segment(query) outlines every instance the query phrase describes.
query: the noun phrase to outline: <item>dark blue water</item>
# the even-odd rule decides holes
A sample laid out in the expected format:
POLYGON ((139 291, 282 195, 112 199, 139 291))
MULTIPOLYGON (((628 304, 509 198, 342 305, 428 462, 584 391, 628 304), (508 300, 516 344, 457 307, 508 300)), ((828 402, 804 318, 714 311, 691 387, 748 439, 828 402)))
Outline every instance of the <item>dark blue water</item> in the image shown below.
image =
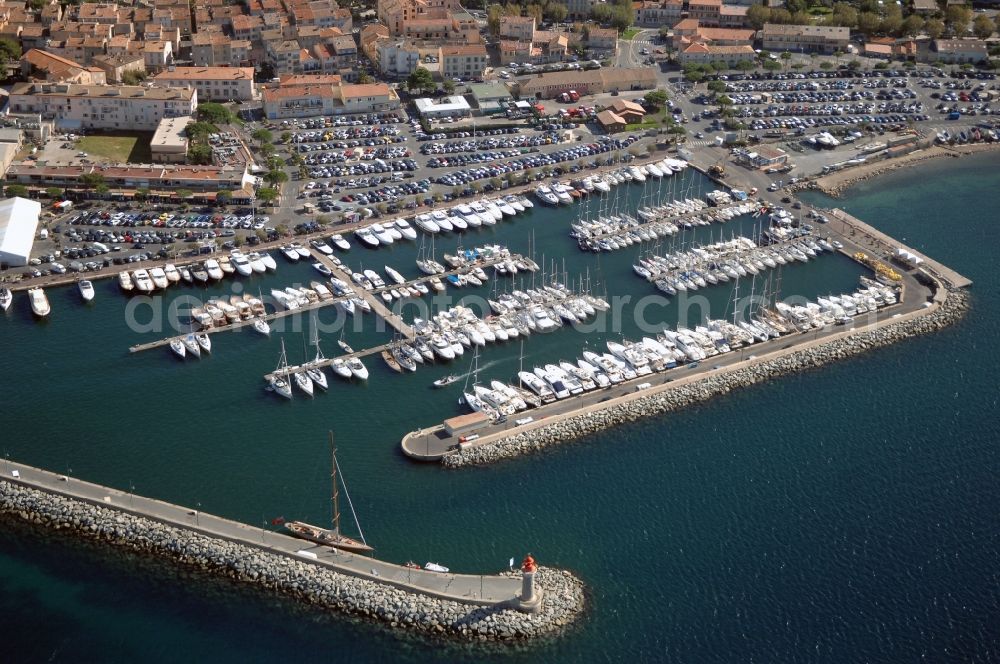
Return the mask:
MULTIPOLYGON (((438 560, 461 571, 500 569, 509 558, 531 550, 544 564, 569 567, 586 580, 592 602, 584 622, 556 641, 496 652, 424 643, 334 616, 316 615, 272 596, 177 572, 14 526, 0 535, 0 603, 6 652, 16 661, 284 660, 308 652, 347 656, 353 661, 419 661, 481 658, 532 661, 992 661, 998 654, 998 429, 995 332, 999 323, 990 221, 1000 203, 993 157, 918 168, 860 186, 842 206, 974 279, 972 314, 949 330, 840 364, 755 387, 680 413, 645 421, 495 467, 453 472, 410 463, 397 452, 401 434, 458 412, 454 393, 428 389, 434 378, 465 366, 426 368, 411 376, 395 376, 373 358, 369 386, 339 384, 311 402, 279 403, 261 389, 260 375, 273 368, 283 337, 293 362, 302 356, 303 333, 289 330, 268 340, 245 334, 215 335, 215 353, 199 363, 174 361, 164 349, 130 357, 127 345, 159 336, 127 329, 124 300, 109 282, 92 308, 80 307, 71 288, 51 293, 53 320, 35 325, 23 303, 0 327, 6 389, 4 448, 13 458, 211 511, 259 524, 277 515, 322 520, 326 512, 325 431, 336 429, 346 478, 367 535, 386 559, 438 560)), ((639 247, 613 255, 580 255, 566 235, 572 211, 537 211, 478 236, 525 252, 531 242, 574 278, 586 274, 609 296, 653 293, 629 271, 639 247)), ((526 365, 576 356, 585 345, 640 331, 633 304, 622 307, 621 325, 591 333, 564 330, 525 342, 526 365)), ((835 255, 784 272, 782 293, 812 295, 851 288, 859 272, 835 255)), ((416 247, 347 253, 351 267, 403 266, 411 274, 416 247)), ((519 368, 518 346, 488 348, 479 362, 487 378, 508 378, 519 368)), ((282 265, 276 275, 251 283, 252 290, 314 279, 310 267, 282 265)), ((370 321, 347 337, 355 347, 389 338, 370 321)), ((732 300, 731 285, 707 293, 714 313, 732 300)), ((682 313, 673 301, 646 316, 673 323, 682 313)), ((753 228, 749 218, 724 227, 726 233, 753 228)), ((336 334, 326 333, 323 348, 334 354, 336 334)))

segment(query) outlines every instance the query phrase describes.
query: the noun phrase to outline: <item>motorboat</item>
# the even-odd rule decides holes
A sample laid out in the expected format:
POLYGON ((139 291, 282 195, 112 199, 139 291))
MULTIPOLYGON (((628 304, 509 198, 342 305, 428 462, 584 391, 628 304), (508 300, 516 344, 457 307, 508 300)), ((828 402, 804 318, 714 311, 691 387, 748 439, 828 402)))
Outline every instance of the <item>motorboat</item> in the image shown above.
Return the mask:
POLYGON ((453 374, 449 374, 433 382, 433 386, 436 388, 441 388, 454 383, 460 380, 459 376, 453 374))
POLYGON ((277 266, 276 262, 272 256, 267 252, 260 252, 258 255, 260 260, 264 265, 267 270, 271 271, 275 271, 277 266))
POLYGON ((131 292, 135 287, 133 282, 132 277, 128 271, 123 271, 118 274, 118 282, 121 289, 126 292, 131 292))
POLYGON ((448 573, 450 570, 446 567, 436 563, 431 562, 427 562, 424 567, 425 570, 434 572, 443 573, 448 573))
POLYGON ((346 364, 352 375, 361 380, 367 380, 369 376, 369 372, 363 363, 356 356, 347 360, 346 364))
POLYGON ((320 262, 316 262, 312 264, 313 268, 326 277, 331 277, 333 273, 332 272, 329 267, 320 262))
POLYGON ((242 276, 250 276, 253 271, 248 258, 240 252, 234 251, 231 256, 231 263, 238 274, 242 276))
POLYGON ((311 255, 308 249, 303 246, 298 242, 292 242, 289 246, 295 250, 300 258, 310 258, 311 255))
POLYGON ((202 283, 207 283, 209 277, 207 272, 204 267, 200 265, 195 265, 191 270, 192 275, 195 281, 202 283))
POLYGON ((434 221, 429 214, 420 214, 415 217, 414 222, 418 228, 430 234, 434 234, 440 232, 441 228, 434 221))
POLYGON ((234 273, 235 269, 232 264, 228 256, 221 256, 217 259, 220 267, 224 275, 230 275, 234 273))
POLYGON ((404 277, 397 271, 389 266, 384 266, 384 270, 391 280, 397 284, 402 284, 406 281, 404 277))
POLYGON ((297 262, 299 259, 299 254, 292 246, 286 245, 280 248, 281 253, 291 262, 297 262))
POLYGON ((89 302, 93 300, 95 295, 95 291, 92 282, 89 280, 81 280, 78 284, 79 291, 82 298, 85 302, 89 302))
POLYGON ((4 311, 4 312, 8 311, 11 305, 13 297, 12 293, 10 289, 6 287, 2 287, 0 290, 0 310, 4 311))
POLYGON ((204 267, 209 277, 214 280, 221 280, 224 275, 219 263, 216 259, 209 259, 204 262, 204 267))
POLYGON ((136 288, 139 292, 146 293, 151 293, 154 289, 154 284, 150 277, 149 273, 144 269, 138 269, 133 272, 132 277, 136 288))
POLYGON ((381 244, 389 245, 393 243, 395 238, 391 232, 380 224, 374 224, 369 227, 372 232, 381 244))
POLYGON ((372 248, 376 248, 380 243, 379 239, 370 228, 360 228, 355 231, 355 236, 365 245, 372 248))
POLYGON ((267 337, 270 333, 270 329, 269 325, 265 319, 257 318, 253 320, 252 326, 255 331, 267 337))
POLYGON ((255 252, 251 252, 247 257, 250 263, 251 269, 256 273, 261 274, 266 272, 267 268, 259 253, 255 252))
POLYGON ((541 202, 545 204, 555 206, 559 205, 559 199, 549 186, 545 185, 541 185, 536 188, 534 192, 541 202))
POLYGON ((351 370, 342 359, 337 358, 331 361, 331 368, 335 374, 343 378, 350 379, 353 374, 351 370))
POLYGON ((327 244, 321 240, 318 239, 310 241, 310 245, 319 251, 323 254, 328 256, 333 254, 333 249, 327 244))
POLYGON ((49 302, 43 288, 37 287, 28 290, 29 301, 33 313, 37 316, 41 318, 48 316, 51 310, 49 302))
POLYGON ((330 241, 334 244, 335 247, 343 251, 348 251, 351 247, 350 243, 340 234, 336 234, 330 237, 330 241))
POLYGON ((400 218, 395 221, 394 226, 398 231, 402 237, 408 240, 415 240, 417 236, 416 230, 403 218, 400 218))
POLYGON ((173 263, 168 263, 164 265, 163 271, 169 283, 178 283, 181 279, 181 274, 173 263))

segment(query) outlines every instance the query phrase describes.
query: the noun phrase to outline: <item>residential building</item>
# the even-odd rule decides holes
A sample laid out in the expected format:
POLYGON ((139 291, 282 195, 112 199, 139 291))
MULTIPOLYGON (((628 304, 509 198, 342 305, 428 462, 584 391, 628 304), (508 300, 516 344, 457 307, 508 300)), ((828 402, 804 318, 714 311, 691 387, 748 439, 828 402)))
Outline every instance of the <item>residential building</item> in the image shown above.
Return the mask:
POLYGON ((135 86, 103 86, 70 84, 18 83, 10 90, 9 107, 12 112, 37 114, 55 120, 57 126, 62 128, 154 131, 162 118, 195 114, 197 103, 197 90, 135 86))
POLYGON ((937 13, 939 10, 936 0, 913 0, 912 6, 914 13, 925 16, 931 15, 937 13))
POLYGON ((136 43, 141 47, 141 51, 143 55, 146 69, 151 72, 158 72, 165 68, 173 62, 173 46, 171 41, 155 40, 148 40, 136 43))
POLYGON ((153 163, 186 163, 189 140, 185 132, 188 125, 195 121, 191 116, 165 118, 161 120, 150 142, 151 156, 153 163))
POLYGON ((530 42, 533 41, 536 26, 534 17, 526 16, 504 16, 500 19, 499 32, 500 39, 507 39, 530 42))
POLYGON ((251 41, 244 39, 231 39, 223 34, 199 32, 192 36, 191 43, 191 56, 192 64, 196 66, 240 66, 250 61, 251 41))
POLYGON ((632 90, 646 90, 656 88, 657 82, 654 70, 650 68, 604 68, 593 70, 571 70, 539 74, 515 85, 520 99, 550 99, 570 90, 575 90, 581 94, 592 94, 632 90))
POLYGON ((293 118, 375 112, 399 109, 399 99, 394 90, 384 83, 362 84, 341 84, 320 83, 312 85, 283 83, 276 87, 266 89, 262 92, 263 108, 266 117, 271 120, 293 118))
POLYGON ((141 54, 133 53, 120 53, 95 57, 92 64, 104 72, 106 82, 110 84, 122 84, 124 75, 128 72, 146 73, 145 60, 141 54))
POLYGON ((41 81, 63 83, 76 83, 88 85, 105 83, 105 76, 103 71, 85 67, 69 59, 39 49, 31 49, 20 58, 21 74, 29 79, 41 81))
POLYGON ((568 17, 572 19, 589 19, 593 6, 599 0, 566 0, 566 4, 568 11, 568 17))
POLYGON ((663 0, 662 2, 646 1, 635 3, 635 25, 639 27, 652 28, 658 28, 662 26, 671 26, 681 20, 683 11, 683 0, 663 0))
POLYGON ((683 49, 678 55, 678 59, 681 64, 697 63, 704 64, 715 62, 724 62, 727 66, 732 67, 740 61, 753 62, 757 55, 751 45, 722 45, 708 44, 701 42, 695 42, 683 49))
POLYGON ((376 63, 382 75, 391 78, 399 78, 409 76, 420 65, 421 59, 420 50, 416 44, 408 40, 397 41, 393 40, 381 40, 376 42, 376 53, 374 58, 369 55, 369 59, 376 63))
POLYGON ((933 42, 933 49, 936 59, 950 63, 979 63, 988 58, 988 50, 986 42, 978 39, 938 39, 933 42))
POLYGON ((768 23, 764 25, 761 31, 762 46, 764 50, 779 52, 785 51, 796 52, 815 52, 829 54, 839 51, 846 52, 850 39, 850 29, 846 27, 807 25, 775 24, 768 23))
POLYGON ((254 81, 254 67, 171 67, 152 78, 156 85, 163 87, 193 88, 197 90, 199 99, 203 101, 250 101, 256 99, 257 93, 254 81))
POLYGON ((591 27, 587 35, 587 39, 586 43, 588 50, 612 54, 617 54, 618 42, 619 35, 617 29, 613 28, 609 28, 591 27))
POLYGON ((438 53, 441 78, 458 78, 463 80, 476 79, 481 79, 485 69, 489 63, 489 58, 484 44, 469 44, 471 45, 448 46, 440 46, 438 53))

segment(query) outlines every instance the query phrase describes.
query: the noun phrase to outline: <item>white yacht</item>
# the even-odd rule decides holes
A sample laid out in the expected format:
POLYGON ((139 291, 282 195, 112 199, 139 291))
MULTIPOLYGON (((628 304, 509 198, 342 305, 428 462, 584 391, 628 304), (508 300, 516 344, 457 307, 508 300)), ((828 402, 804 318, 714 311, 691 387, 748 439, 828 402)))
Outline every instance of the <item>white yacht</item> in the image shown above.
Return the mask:
POLYGON ((361 380, 367 380, 369 376, 368 370, 359 358, 354 357, 347 360, 346 364, 352 375, 361 380))
POLYGON ((355 236, 364 244, 369 247, 374 248, 380 244, 379 238, 368 228, 360 228, 355 231, 355 236))
POLYGON ((295 386, 311 397, 314 395, 314 391, 312 379, 309 376, 306 371, 298 371, 292 374, 295 386))
POLYGON ((39 317, 44 317, 48 316, 51 310, 49 302, 43 288, 37 287, 28 290, 29 301, 33 313, 39 317))
POLYGON ((339 249, 343 251, 348 251, 351 247, 350 243, 340 234, 336 234, 330 237, 330 241, 339 249))
POLYGON ((559 204, 559 199, 549 186, 545 185, 541 185, 535 189, 535 194, 544 204, 555 206, 559 204))
POLYGON ((238 274, 242 276, 250 276, 253 271, 248 258, 240 252, 234 251, 231 255, 231 263, 238 274))
POLYGON ((132 275, 135 286, 138 291, 144 293, 151 293, 154 289, 154 285, 148 272, 144 269, 139 269, 134 271, 132 275))
POLYGON ((351 370, 342 359, 337 358, 332 360, 331 365, 330 365, 335 374, 343 378, 347 379, 351 378, 353 374, 351 370))
POLYGON ((186 354, 186 349, 184 344, 178 339, 174 339, 169 342, 169 346, 172 352, 180 358, 185 358, 186 354))
POLYGON ((181 274, 173 263, 168 263, 164 265, 163 270, 167 279, 169 283, 178 283, 181 279, 181 274))
POLYGON ((272 256, 267 252, 260 252, 258 255, 260 260, 264 265, 267 270, 271 271, 275 271, 277 266, 276 262, 272 256))
POLYGON ((397 284, 401 284, 405 283, 405 279, 398 271, 387 265, 384 266, 384 270, 391 280, 397 284))
POLYGON ((286 245, 280 248, 281 253, 291 262, 297 262, 299 259, 299 254, 292 246, 286 245))
POLYGON ((0 309, 4 312, 8 311, 11 305, 13 297, 12 292, 9 288, 3 286, 0 290, 0 309))
POLYGON ((392 244, 394 240, 393 234, 380 224, 374 224, 368 228, 370 228, 371 233, 373 233, 380 243, 387 245, 392 244))
POLYGON ((398 231, 402 237, 408 240, 415 240, 417 236, 416 230, 403 218, 400 218, 395 221, 394 226, 398 231))
POLYGON ((148 272, 149 276, 152 281, 155 288, 161 289, 165 289, 170 285, 166 277, 164 269, 160 267, 153 267, 148 272))
POLYGON ((126 292, 131 292, 135 287, 131 276, 128 271, 121 271, 118 276, 118 282, 121 289, 126 292))
POLYGON ((78 284, 79 291, 82 298, 85 302, 89 302, 93 300, 95 295, 95 291, 92 282, 89 280, 81 280, 78 284))
POLYGON ((204 264, 205 269, 211 279, 216 280, 221 280, 223 277, 223 272, 217 260, 215 259, 207 259, 204 264))

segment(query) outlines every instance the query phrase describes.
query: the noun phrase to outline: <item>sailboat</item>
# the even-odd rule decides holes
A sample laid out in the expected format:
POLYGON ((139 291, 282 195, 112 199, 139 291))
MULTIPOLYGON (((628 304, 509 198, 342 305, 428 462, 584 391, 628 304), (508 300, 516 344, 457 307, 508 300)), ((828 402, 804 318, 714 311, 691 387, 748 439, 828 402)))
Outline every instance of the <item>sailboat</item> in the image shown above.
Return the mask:
POLYGON ((269 388, 280 396, 286 399, 293 399, 291 385, 288 379, 288 369, 284 341, 282 340, 281 345, 282 351, 277 369, 269 380, 269 388))
POLYGON ((331 529, 323 528, 298 521, 285 522, 285 527, 293 534, 299 537, 322 545, 357 553, 369 552, 375 550, 365 542, 345 484, 344 491, 361 540, 357 540, 340 533, 339 495, 338 476, 339 467, 336 457, 336 449, 333 443, 333 435, 330 431, 330 439, 332 458, 332 505, 333 509, 331 529))

